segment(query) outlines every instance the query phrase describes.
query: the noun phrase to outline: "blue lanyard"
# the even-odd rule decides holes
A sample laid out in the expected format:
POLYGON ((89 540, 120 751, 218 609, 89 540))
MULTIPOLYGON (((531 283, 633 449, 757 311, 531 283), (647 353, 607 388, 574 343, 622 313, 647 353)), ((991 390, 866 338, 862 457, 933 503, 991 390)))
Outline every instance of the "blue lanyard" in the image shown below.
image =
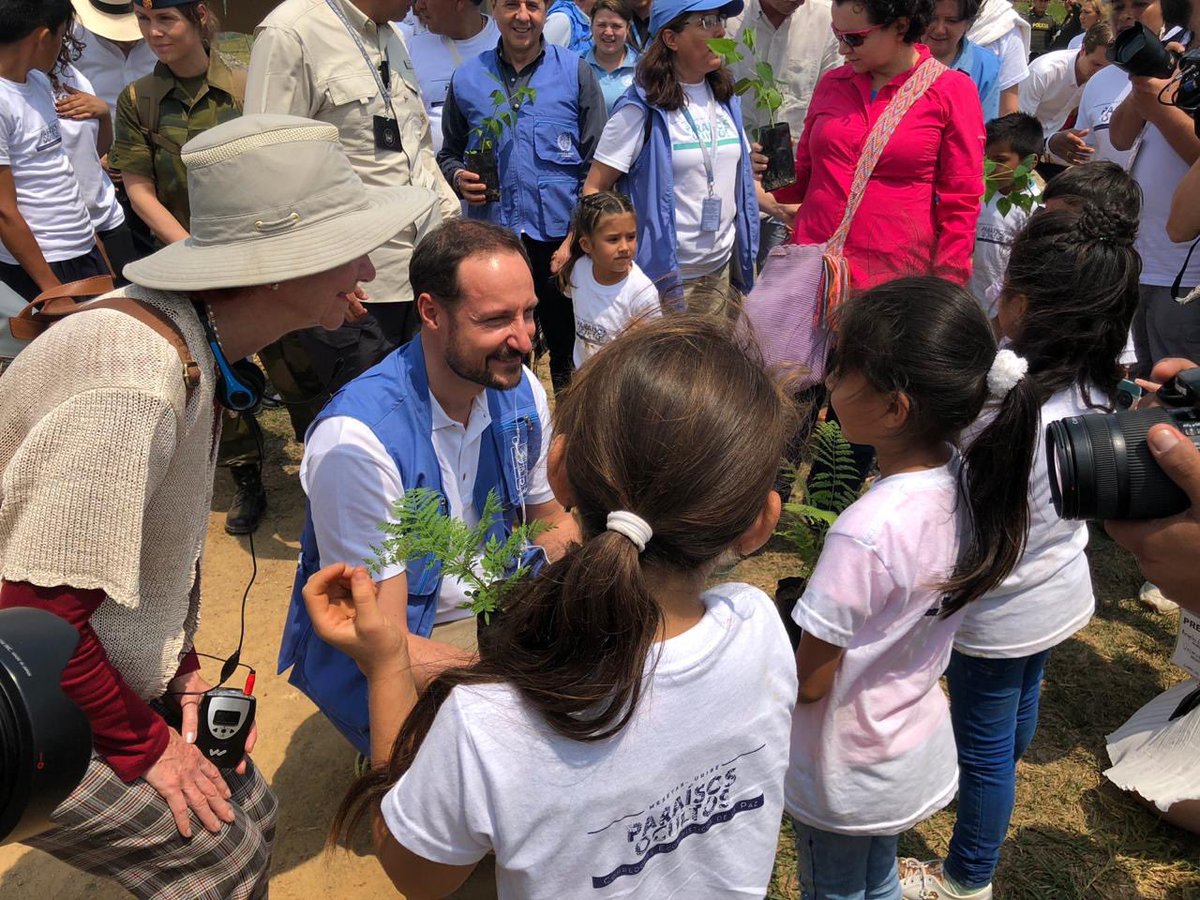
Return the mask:
POLYGON ((681 109, 683 115, 696 138, 703 160, 707 182, 709 198, 713 196, 715 187, 714 168, 718 145, 717 122, 717 115, 714 101, 710 95, 708 106, 711 148, 706 147, 691 113, 686 103, 681 109))

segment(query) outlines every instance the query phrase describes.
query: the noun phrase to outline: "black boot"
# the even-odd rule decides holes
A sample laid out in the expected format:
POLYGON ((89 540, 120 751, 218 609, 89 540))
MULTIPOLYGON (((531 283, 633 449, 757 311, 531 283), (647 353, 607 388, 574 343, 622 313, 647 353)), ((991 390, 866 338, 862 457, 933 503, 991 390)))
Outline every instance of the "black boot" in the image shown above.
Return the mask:
POLYGON ((230 470, 236 486, 235 496, 226 518, 225 529, 227 533, 234 535, 250 534, 256 530, 267 508, 267 497, 261 478, 260 466, 253 464, 232 466, 230 470))

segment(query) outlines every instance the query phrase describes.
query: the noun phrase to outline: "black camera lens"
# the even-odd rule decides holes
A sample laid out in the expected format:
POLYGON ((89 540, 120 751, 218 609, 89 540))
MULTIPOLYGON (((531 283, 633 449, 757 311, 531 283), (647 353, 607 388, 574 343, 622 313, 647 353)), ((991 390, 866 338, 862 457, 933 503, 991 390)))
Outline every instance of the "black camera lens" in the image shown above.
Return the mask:
POLYGON ((1171 424, 1189 434, 1195 429, 1196 411, 1151 408, 1108 415, 1075 416, 1050 423, 1047 429, 1046 444, 1052 501, 1059 516, 1065 519, 1145 519, 1174 515, 1190 507, 1188 497, 1160 468, 1151 455, 1145 439, 1148 431, 1155 423, 1171 424))
POLYGON ((1179 59, 1178 55, 1166 49, 1155 33, 1139 22, 1135 22, 1132 26, 1120 33, 1108 51, 1107 57, 1113 64, 1132 75, 1163 79, 1172 77, 1179 59))
POLYGON ((50 814, 76 787, 86 771, 92 748, 91 729, 83 713, 63 694, 60 685, 61 673, 78 643, 79 633, 63 619, 43 610, 19 607, 0 610, 0 843, 22 840, 50 827, 50 814))

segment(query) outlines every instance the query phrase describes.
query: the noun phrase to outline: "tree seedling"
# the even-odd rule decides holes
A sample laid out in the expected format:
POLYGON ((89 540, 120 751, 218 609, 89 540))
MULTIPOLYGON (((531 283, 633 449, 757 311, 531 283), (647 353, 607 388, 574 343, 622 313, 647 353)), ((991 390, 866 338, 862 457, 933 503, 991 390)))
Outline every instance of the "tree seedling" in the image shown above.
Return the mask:
POLYGON ((394 522, 382 522, 378 528, 386 535, 380 547, 371 547, 375 557, 366 564, 376 576, 387 566, 421 559, 440 563, 443 577, 456 577, 464 583, 469 602, 463 606, 490 625, 491 616, 503 609, 505 597, 516 582, 529 573, 529 566, 521 562, 524 549, 551 526, 539 520, 517 524, 505 541, 487 535, 489 525, 504 507, 495 490, 489 493, 478 523, 474 526, 450 517, 444 510, 444 500, 438 492, 427 488, 415 488, 407 491, 393 506, 394 522))
POLYGON ((496 148, 503 137, 505 130, 516 127, 517 111, 523 103, 533 103, 536 98, 536 89, 527 86, 517 89, 510 97, 501 87, 494 90, 490 96, 492 104, 491 114, 483 119, 480 125, 472 129, 468 134, 478 139, 478 148, 466 151, 465 161, 469 170, 479 175, 487 190, 485 198, 488 202, 500 201, 501 192, 496 155, 496 148))
POLYGON ((767 114, 769 125, 758 130, 757 140, 768 159, 768 167, 762 177, 763 189, 770 191, 794 183, 796 179, 791 133, 789 123, 776 121, 776 114, 783 104, 783 95, 772 66, 756 56, 756 34, 754 29, 743 29, 740 40, 729 38, 714 38, 707 41, 710 49, 721 57, 724 65, 732 68, 749 58, 753 63, 752 73, 735 81, 734 90, 740 97, 752 93, 755 105, 767 114))
POLYGON ((985 160, 984 180, 985 188, 983 203, 989 203, 1011 177, 1011 188, 1007 194, 1002 194, 996 204, 999 213, 1004 217, 1015 207, 1029 214, 1042 203, 1034 172, 1037 161, 1037 156, 1031 154, 1023 159, 1016 168, 1011 170, 1006 166, 989 159, 985 160))

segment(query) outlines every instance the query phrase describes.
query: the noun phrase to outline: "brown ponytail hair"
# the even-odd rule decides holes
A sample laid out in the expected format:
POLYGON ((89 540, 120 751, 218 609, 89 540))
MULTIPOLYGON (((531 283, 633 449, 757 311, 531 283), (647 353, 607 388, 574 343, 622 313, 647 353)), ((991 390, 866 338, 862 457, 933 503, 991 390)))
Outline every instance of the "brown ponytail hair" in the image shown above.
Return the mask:
POLYGON ((577 375, 556 405, 555 436, 564 440, 563 460, 584 542, 517 588, 502 614, 492 620, 489 652, 469 666, 447 670, 432 681, 401 728, 388 762, 355 781, 335 815, 331 840, 345 837, 410 767, 444 700, 455 687, 500 682, 510 685, 558 734, 580 742, 600 741, 621 731, 637 712, 644 686, 647 662, 663 626, 662 614, 645 576, 647 570, 706 574, 755 522, 771 489, 795 419, 791 401, 765 370, 756 352, 733 337, 727 323, 710 317, 679 315, 648 323, 605 346, 577 375), (605 529, 609 512, 631 511, 648 522, 654 533, 641 554, 628 537, 605 529))
MULTIPOLYGON (((856 372, 880 393, 904 393, 910 402, 908 432, 914 440, 929 443, 954 443, 976 421, 989 398, 988 375, 997 354, 997 341, 980 304, 963 287, 932 276, 900 278, 870 289, 846 305, 839 322, 838 372, 856 372)), ((1029 372, 996 405, 995 416, 966 449, 958 476, 960 508, 968 525, 954 572, 930 574, 944 579, 939 587, 945 592, 940 615, 947 616, 995 588, 1010 573, 1021 557, 1029 528, 1028 487, 1038 427, 1040 406, 1036 376, 1029 372)))

